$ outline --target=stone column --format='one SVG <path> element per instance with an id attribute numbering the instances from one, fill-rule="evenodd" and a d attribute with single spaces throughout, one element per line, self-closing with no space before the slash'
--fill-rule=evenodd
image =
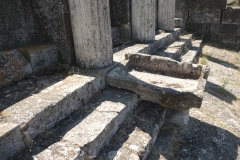
<path id="1" fill-rule="evenodd" d="M 155 40 L 155 20 L 156 0 L 132 0 L 132 35 L 134 40 L 141 42 L 146 42 Z"/>
<path id="2" fill-rule="evenodd" d="M 174 31 L 174 27 L 175 11 L 175 0 L 159 0 L 158 5 L 158 27 L 159 27 L 158 29 L 166 31 Z"/>
<path id="3" fill-rule="evenodd" d="M 110 14 L 109 0 L 68 0 L 69 2 L 70 13 L 71 21 L 73 36 L 75 51 L 76 61 L 78 66 L 82 68 L 100 68 L 111 65 L 113 61 L 111 29 Z"/>

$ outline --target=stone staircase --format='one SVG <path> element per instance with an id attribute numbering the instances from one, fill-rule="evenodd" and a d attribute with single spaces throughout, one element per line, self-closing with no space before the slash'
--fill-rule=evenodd
<path id="1" fill-rule="evenodd" d="M 39 78 L 33 77 L 7 87 L 0 89 L 0 159 L 38 159 L 36 160 L 75 159 L 146 159 L 151 151 L 157 139 L 159 133 L 164 122 L 185 124 L 187 120 L 178 119 L 177 115 L 187 114 L 191 107 L 201 107 L 202 96 L 208 74 L 209 68 L 205 66 L 193 64 L 194 59 L 200 49 L 201 41 L 191 41 L 191 36 L 180 36 L 180 29 L 175 29 L 175 31 L 170 33 L 159 32 L 155 37 L 155 41 L 144 44 L 136 44 L 114 53 L 114 65 L 102 69 L 86 70 L 77 70 L 74 75 L 58 74 L 50 76 L 44 76 Z M 157 54 L 170 48 L 177 47 L 177 56 L 163 57 Z M 174 45 L 178 42 L 180 46 Z"/>

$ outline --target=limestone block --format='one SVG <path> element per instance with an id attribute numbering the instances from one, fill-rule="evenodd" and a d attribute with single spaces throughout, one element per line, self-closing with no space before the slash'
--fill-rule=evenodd
<path id="1" fill-rule="evenodd" d="M 24 149 L 25 145 L 24 146 L 22 135 L 20 130 L 20 126 L 16 124 L 8 123 L 0 123 L 0 158 L 1 160 L 5 160 L 12 159 L 14 155 L 18 153 L 19 152 Z"/>
<path id="2" fill-rule="evenodd" d="M 187 21 L 194 23 L 215 23 L 219 24 L 220 22 L 221 14 L 221 10 L 193 10 L 195 11 L 190 11 L 189 14 L 189 20 Z"/>
<path id="3" fill-rule="evenodd" d="M 154 0 L 132 0 L 132 37 L 135 41 L 144 42 L 153 41 L 155 38 L 155 9 L 156 1 Z"/>
<path id="4" fill-rule="evenodd" d="M 70 13 L 73 35 L 74 42 L 76 61 L 77 65 L 82 68 L 100 68 L 111 65 L 113 61 L 112 46 L 111 30 L 110 13 L 109 0 L 96 0 L 92 1 L 86 0 L 69 0 Z"/>
<path id="5" fill-rule="evenodd" d="M 36 46 L 31 46 L 18 49 L 20 50 L 20 51 L 26 58 L 30 63 L 32 67 L 34 73 L 35 73 L 46 70 L 46 69 L 50 69 L 58 63 L 58 54 L 57 49 L 55 45 L 38 45 Z"/>
<path id="6" fill-rule="evenodd" d="M 175 0 L 159 0 L 158 5 L 158 28 L 165 31 L 174 31 L 175 14 Z"/>
<path id="7" fill-rule="evenodd" d="M 240 26 L 240 8 L 228 8 L 228 9 L 223 11 L 222 24 L 239 24 Z"/>
<path id="8" fill-rule="evenodd" d="M 27 61 L 23 55 L 17 50 L 10 50 L 12 51 L 8 51 L 0 52 L 0 88 L 4 86 L 6 86 L 19 81 L 28 76 L 32 73 L 32 69 L 30 64 Z"/>
<path id="9" fill-rule="evenodd" d="M 221 10 L 226 9 L 226 6 L 227 0 L 187 0 L 186 2 L 187 6 L 187 10 L 192 10 L 190 11 L 195 10 Z"/>

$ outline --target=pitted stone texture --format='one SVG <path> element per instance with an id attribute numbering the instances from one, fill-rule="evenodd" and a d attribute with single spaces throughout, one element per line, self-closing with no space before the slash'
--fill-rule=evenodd
<path id="1" fill-rule="evenodd" d="M 86 113 L 90 111 L 89 115 L 86 118 L 82 119 L 84 117 L 78 116 L 77 120 L 73 121 L 73 124 L 67 124 L 73 127 L 64 135 L 60 141 L 52 145 L 42 152 L 35 156 L 35 159 L 42 160 L 48 159 L 49 156 L 53 159 L 67 159 L 71 160 L 78 159 L 91 159 L 96 157 L 103 145 L 108 142 L 115 133 L 120 125 L 129 113 L 131 113 L 138 104 L 138 100 L 137 96 L 133 93 L 127 91 L 116 89 L 108 89 L 103 92 L 101 96 L 95 98 L 92 102 L 88 104 L 88 110 L 86 110 Z M 62 130 L 62 126 L 60 126 Z M 68 155 L 70 152 L 70 156 Z"/>
<path id="2" fill-rule="evenodd" d="M 81 75 L 72 75 L 62 80 L 57 83 L 42 90 L 38 93 L 30 96 L 14 104 L 3 110 L 0 114 L 0 120 L 3 122 L 11 122 L 16 123 L 20 125 L 25 137 L 25 141 L 28 143 L 39 134 L 45 130 L 50 128 L 54 126 L 62 120 L 78 109 L 82 106 L 85 105 L 89 98 L 90 98 L 96 93 L 100 90 L 102 78 L 100 77 L 93 77 Z"/>
<path id="3" fill-rule="evenodd" d="M 158 28 L 165 31 L 174 31 L 175 11 L 175 0 L 159 0 L 158 3 Z"/>
<path id="4" fill-rule="evenodd" d="M 182 23 L 183 23 L 181 18 L 175 18 L 174 24 L 174 28 L 181 28 L 182 27 Z"/>
<path id="5" fill-rule="evenodd" d="M 240 15 L 239 17 L 240 13 L 240 8 L 228 8 L 228 9 L 223 11 L 222 24 L 240 24 Z"/>
<path id="6" fill-rule="evenodd" d="M 222 10 L 226 9 L 227 0 L 187 0 L 186 2 L 187 6 L 187 10 Z"/>
<path id="7" fill-rule="evenodd" d="M 188 22 L 195 23 L 213 23 L 220 24 L 221 14 L 221 10 L 192 10 L 194 11 L 189 11 L 189 15 Z"/>
<path id="8" fill-rule="evenodd" d="M 40 45 L 36 46 L 32 46 L 21 48 L 19 49 L 22 54 L 29 60 L 32 67 L 34 73 L 35 73 L 46 70 L 46 69 L 50 69 L 58 63 L 58 56 L 57 49 L 55 45 Z"/>
<path id="9" fill-rule="evenodd" d="M 4 86 L 6 86 L 19 81 L 30 75 L 32 73 L 32 69 L 30 64 L 29 64 L 21 53 L 17 50 L 12 50 L 10 51 L 0 52 L 0 88 Z"/>
<path id="10" fill-rule="evenodd" d="M 166 75 L 151 73 L 146 72 L 146 70 L 134 68 L 130 69 L 122 65 L 119 65 L 108 74 L 106 78 L 107 83 L 112 86 L 129 90 L 134 92 L 138 94 L 144 100 L 150 101 L 161 105 L 165 107 L 170 108 L 181 111 L 190 109 L 191 108 L 200 108 L 202 103 L 204 88 L 205 90 L 206 80 L 200 76 L 198 79 L 188 79 L 184 78 L 170 77 Z"/>
<path id="11" fill-rule="evenodd" d="M 132 38 L 136 41 L 141 42 L 145 42 L 154 41 L 155 35 L 155 11 L 156 1 L 154 0 L 132 0 Z"/>
<path id="12" fill-rule="evenodd" d="M 95 160 L 103 160 L 101 159 L 110 160 L 138 160 L 142 160 L 146 159 L 157 137 L 159 130 L 163 124 L 166 111 L 167 110 L 157 104 L 152 103 L 144 101 L 136 109 L 132 115 L 129 115 L 121 127 L 108 144 L 104 147 L 99 155 Z"/>
<path id="13" fill-rule="evenodd" d="M 13 158 L 14 155 L 24 149 L 25 146 L 23 142 L 22 135 L 20 130 L 20 126 L 16 124 L 8 123 L 2 123 L 1 121 L 0 126 L 0 159 L 3 160 L 7 160 Z"/>
<path id="14" fill-rule="evenodd" d="M 100 68 L 111 65 L 113 61 L 112 49 L 111 26 L 110 17 L 109 0 L 96 0 L 92 1 L 86 0 L 69 0 L 70 12 L 74 43 L 75 48 L 76 62 L 81 68 Z"/>

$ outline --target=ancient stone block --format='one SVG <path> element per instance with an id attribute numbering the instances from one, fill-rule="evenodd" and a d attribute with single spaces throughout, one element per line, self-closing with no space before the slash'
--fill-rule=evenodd
<path id="1" fill-rule="evenodd" d="M 166 31 L 172 31 L 174 30 L 174 26 L 175 10 L 175 0 L 159 0 L 158 3 L 158 29 L 160 29 Z"/>
<path id="2" fill-rule="evenodd" d="M 186 5 L 187 3 L 187 10 L 192 10 L 190 11 L 197 10 L 222 10 L 226 8 L 226 0 L 187 0 Z"/>
<path id="3" fill-rule="evenodd" d="M 144 42 L 153 41 L 155 37 L 155 9 L 156 1 L 154 0 L 132 0 L 132 37 L 135 41 Z"/>
<path id="4" fill-rule="evenodd" d="M 76 62 L 79 67 L 84 68 L 100 68 L 111 65 L 113 61 L 112 48 L 111 28 L 110 19 L 110 9 L 108 0 L 93 0 L 95 1 L 82 0 L 81 1 L 77 0 L 69 1 L 69 3 L 73 35 L 75 50 Z"/>
<path id="5" fill-rule="evenodd" d="M 223 11 L 222 24 L 239 24 L 240 26 L 240 8 L 233 8 L 229 7 L 228 9 Z"/>
<path id="6" fill-rule="evenodd" d="M 168 123 L 172 123 L 177 125 L 181 127 L 183 127 L 187 125 L 189 121 L 189 116 L 190 110 L 183 111 L 179 111 L 170 109 L 168 109 L 166 115 L 166 122 Z"/>
<path id="7" fill-rule="evenodd" d="M 0 88 L 4 86 L 6 86 L 19 81 L 28 76 L 32 73 L 32 69 L 30 63 L 28 63 L 24 56 L 17 50 L 10 50 L 12 51 L 8 51 L 0 52 Z"/>
<path id="8" fill-rule="evenodd" d="M 237 36 L 238 34 L 240 35 L 239 31 L 240 25 L 239 23 L 239 25 L 235 24 L 211 24 L 210 27 L 210 31 L 211 35 L 219 35 L 224 36 L 222 35 L 227 36 Z"/>
<path id="9" fill-rule="evenodd" d="M 21 133 L 20 126 L 16 124 L 8 123 L 2 123 L 4 122 L 0 123 L 0 158 L 1 160 L 5 160 L 12 159 L 14 155 L 23 150 L 25 146 L 23 142 L 22 134 Z"/>
<path id="10" fill-rule="evenodd" d="M 194 11 L 190 11 L 189 14 L 189 18 L 188 22 L 197 23 L 218 23 L 219 25 L 221 16 L 221 10 L 196 10 Z"/>
<path id="11" fill-rule="evenodd" d="M 55 45 L 40 45 L 36 46 L 32 46 L 21 48 L 19 49 L 21 53 L 25 56 L 30 63 L 32 67 L 34 73 L 35 73 L 49 69 L 54 66 L 58 63 L 58 54 L 57 49 Z"/>

